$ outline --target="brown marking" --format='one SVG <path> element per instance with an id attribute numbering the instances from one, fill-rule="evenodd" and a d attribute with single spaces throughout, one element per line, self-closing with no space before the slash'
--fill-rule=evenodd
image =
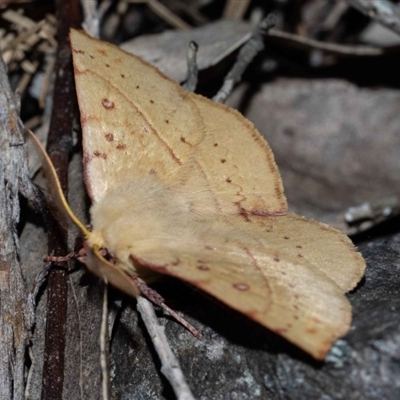
<path id="1" fill-rule="evenodd" d="M 317 333 L 317 329 L 315 328 L 308 328 L 307 327 L 306 332 L 310 334 L 314 334 Z"/>
<path id="2" fill-rule="evenodd" d="M 73 49 L 73 53 L 80 54 L 84 54 L 86 53 L 82 50 Z"/>
<path id="3" fill-rule="evenodd" d="M 98 48 L 96 49 L 98 53 L 104 56 L 107 56 L 107 52 L 103 49 Z"/>
<path id="4" fill-rule="evenodd" d="M 250 222 L 250 218 L 249 218 L 247 210 L 242 207 L 241 207 L 239 202 L 235 202 L 235 205 L 237 205 L 239 209 L 239 215 L 242 216 L 245 221 L 246 222 Z"/>
<path id="5" fill-rule="evenodd" d="M 125 74 L 121 74 L 119 75 L 123 78 L 125 78 Z"/>
<path id="6" fill-rule="evenodd" d="M 169 124 L 169 120 L 167 118 L 165 121 L 166 124 Z"/>
<path id="7" fill-rule="evenodd" d="M 108 68 L 110 68 L 110 65 L 106 63 L 105 66 Z"/>
<path id="8" fill-rule="evenodd" d="M 149 269 L 154 270 L 161 273 L 168 274 L 168 269 L 169 264 L 159 265 L 154 264 L 147 261 L 139 257 L 133 256 L 135 255 L 131 254 L 130 257 L 134 264 L 149 268 Z"/>
<path id="9" fill-rule="evenodd" d="M 111 133 L 107 133 L 106 135 L 105 133 L 105 138 L 107 141 L 112 142 L 114 139 L 114 135 Z"/>
<path id="10" fill-rule="evenodd" d="M 274 261 L 276 262 L 280 262 L 280 259 L 276 256 L 275 258 L 274 256 Z"/>
<path id="11" fill-rule="evenodd" d="M 151 175 L 155 175 L 156 174 L 156 170 L 153 168 L 152 167 L 149 171 L 150 176 Z"/>
<path id="12" fill-rule="evenodd" d="M 206 265 L 198 265 L 197 268 L 199 270 L 204 271 L 208 271 L 211 269 Z"/>
<path id="13" fill-rule="evenodd" d="M 141 87 L 138 85 L 136 85 L 136 89 L 139 89 Z"/>
<path id="14" fill-rule="evenodd" d="M 226 181 L 227 183 L 231 183 L 233 181 L 229 178 L 227 178 Z"/>
<path id="15" fill-rule="evenodd" d="M 221 159 L 220 161 L 222 164 L 226 162 L 226 159 Z"/>
<path id="16" fill-rule="evenodd" d="M 180 140 L 182 143 L 186 143 L 186 141 L 185 137 L 181 136 L 180 139 Z"/>
<path id="17" fill-rule="evenodd" d="M 258 216 L 283 216 L 287 214 L 287 211 L 285 210 L 267 211 L 263 210 L 253 210 L 249 211 L 250 214 Z"/>
<path id="18" fill-rule="evenodd" d="M 305 257 L 301 254 L 299 253 L 298 252 L 297 257 L 301 258 Z"/>
<path id="19" fill-rule="evenodd" d="M 238 290 L 241 291 L 248 291 L 250 289 L 249 285 L 248 285 L 244 283 L 235 283 L 237 284 L 233 284 L 233 287 Z"/>
<path id="20" fill-rule="evenodd" d="M 282 237 L 286 240 L 291 239 L 287 236 Z"/>
<path id="21" fill-rule="evenodd" d="M 101 151 L 96 150 L 93 152 L 93 156 L 95 157 L 102 158 L 105 160 L 107 160 L 107 154 L 103 153 L 99 152 Z"/>
<path id="22" fill-rule="evenodd" d="M 301 245 L 297 245 L 296 248 L 301 249 L 302 249 L 302 246 Z"/>
<path id="23" fill-rule="evenodd" d="M 149 103 L 154 104 L 154 101 L 152 100 L 149 101 L 151 102 Z"/>
<path id="24" fill-rule="evenodd" d="M 116 107 L 115 106 L 114 102 L 111 101 L 105 98 L 102 99 L 102 104 L 104 108 L 108 109 L 112 109 Z"/>
<path id="25" fill-rule="evenodd" d="M 92 59 L 94 59 L 94 56 L 90 55 L 88 56 Z"/>
<path id="26" fill-rule="evenodd" d="M 218 145 L 218 143 L 214 143 L 214 145 L 212 146 L 217 147 Z"/>
<path id="27" fill-rule="evenodd" d="M 119 150 L 124 150 L 128 147 L 127 146 L 126 144 L 121 144 L 121 143 L 119 144 L 115 147 Z"/>
<path id="28" fill-rule="evenodd" d="M 207 244 L 204 248 L 208 250 L 213 250 L 213 247 L 208 245 Z"/>

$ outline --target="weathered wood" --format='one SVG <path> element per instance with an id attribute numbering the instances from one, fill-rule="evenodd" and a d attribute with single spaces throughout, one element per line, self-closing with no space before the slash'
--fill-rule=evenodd
<path id="1" fill-rule="evenodd" d="M 19 111 L 17 102 L 11 90 L 3 61 L 0 56 L 0 196 L 0 356 L 0 399 L 23 399 L 24 391 L 24 377 L 25 349 L 29 335 L 27 327 L 30 323 L 26 320 L 27 314 L 27 293 L 17 254 L 19 245 L 17 226 L 20 216 L 20 205 L 18 195 L 19 189 L 26 184 L 27 172 L 24 160 L 24 151 L 22 134 L 22 124 L 19 118 Z"/>

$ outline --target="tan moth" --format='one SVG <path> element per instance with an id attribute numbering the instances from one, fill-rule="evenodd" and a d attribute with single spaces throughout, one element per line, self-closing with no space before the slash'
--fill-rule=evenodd
<path id="1" fill-rule="evenodd" d="M 250 122 L 236 111 L 198 95 L 186 92 L 151 65 L 111 44 L 92 38 L 82 32 L 72 29 L 70 35 L 74 63 L 76 86 L 82 124 L 85 183 L 92 202 L 91 221 L 93 228 L 91 233 L 72 215 L 85 234 L 89 249 L 87 264 L 90 270 L 128 294 L 139 296 L 141 291 L 130 277 L 138 276 L 147 282 L 155 274 L 167 274 L 185 281 L 214 296 L 229 306 L 284 337 L 318 359 L 323 359 L 333 342 L 348 331 L 351 320 L 351 306 L 344 293 L 354 288 L 364 273 L 365 262 L 346 236 L 329 226 L 289 213 L 279 173 L 269 146 Z M 106 261 L 98 251 L 104 248 L 114 261 Z M 63 199 L 68 213 L 72 213 Z"/>

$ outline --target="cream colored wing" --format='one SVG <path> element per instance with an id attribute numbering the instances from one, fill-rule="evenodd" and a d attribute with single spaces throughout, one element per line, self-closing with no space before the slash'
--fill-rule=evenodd
<path id="1" fill-rule="evenodd" d="M 288 246 L 281 248 L 272 247 L 268 242 L 269 235 L 252 241 L 245 230 L 241 235 L 238 231 L 233 239 L 220 236 L 215 230 L 211 230 L 196 243 L 185 243 L 184 239 L 173 244 L 164 242 L 156 243 L 154 249 L 139 250 L 130 256 L 133 263 L 160 273 L 171 275 L 188 282 L 214 296 L 229 306 L 284 337 L 318 359 L 323 359 L 333 342 L 348 331 L 351 319 L 351 306 L 338 285 L 305 257 L 299 258 L 295 250 Z M 286 217 L 268 217 L 277 220 Z M 334 261 L 330 261 L 331 266 L 335 266 Z"/>
<path id="2" fill-rule="evenodd" d="M 127 294 L 133 297 L 138 297 L 140 294 L 140 290 L 135 283 L 133 279 L 129 276 L 127 276 L 123 269 L 118 266 L 111 263 L 106 260 L 100 255 L 91 249 L 85 257 L 84 262 L 86 266 L 90 271 L 101 279 Z"/>
<path id="3" fill-rule="evenodd" d="M 322 272 L 333 281 L 345 292 L 353 289 L 363 276 L 366 266 L 362 255 L 355 248 L 350 239 L 339 231 L 327 225 L 314 220 L 310 220 L 289 212 L 286 216 L 267 218 L 255 216 L 250 217 L 251 225 L 249 230 L 257 235 L 260 243 L 267 247 L 269 251 L 274 251 L 278 260 L 288 256 L 292 259 L 297 259 L 300 264 L 304 259 Z M 250 224 L 244 223 L 244 229 Z"/>
<path id="4" fill-rule="evenodd" d="M 168 186 L 186 192 L 196 210 L 212 210 L 230 213 L 280 214 L 286 212 L 286 203 L 279 174 L 270 148 L 250 122 L 234 110 L 194 94 L 188 93 L 149 64 L 111 44 L 94 39 L 79 31 L 72 30 L 70 35 L 74 62 L 75 78 L 83 132 L 85 179 L 89 194 L 95 203 L 101 199 L 107 190 L 126 181 L 152 174 Z M 203 192 L 200 200 L 193 193 Z"/>

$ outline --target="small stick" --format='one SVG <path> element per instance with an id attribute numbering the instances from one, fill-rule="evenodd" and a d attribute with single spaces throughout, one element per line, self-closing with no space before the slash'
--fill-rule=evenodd
<path id="1" fill-rule="evenodd" d="M 104 283 L 103 297 L 102 318 L 100 336 L 100 360 L 102 379 L 102 400 L 110 400 L 110 384 L 108 356 L 108 284 Z"/>
<path id="2" fill-rule="evenodd" d="M 174 318 L 193 334 L 196 338 L 201 339 L 202 337 L 201 333 L 187 321 L 177 313 L 170 308 L 165 304 L 165 300 L 160 294 L 150 287 L 143 281 L 138 277 L 133 277 L 133 279 L 140 290 L 141 294 L 153 303 L 159 306 L 165 310 Z"/>
<path id="3" fill-rule="evenodd" d="M 400 12 L 398 6 L 386 0 L 347 0 L 349 4 L 364 14 L 375 20 L 382 25 L 400 35 Z"/>
<path id="4" fill-rule="evenodd" d="M 245 70 L 257 54 L 264 49 L 264 45 L 263 40 L 264 32 L 272 28 L 275 24 L 275 20 L 276 18 L 274 14 L 269 14 L 254 31 L 251 38 L 247 42 L 240 50 L 236 61 L 232 68 L 227 75 L 221 88 L 214 97 L 213 100 L 217 102 L 224 103 L 229 95 L 230 95 L 234 87 L 240 80 Z"/>
<path id="5" fill-rule="evenodd" d="M 198 80 L 198 74 L 197 57 L 198 45 L 193 41 L 191 41 L 188 48 L 187 57 L 187 76 L 183 87 L 186 91 L 190 92 L 194 92 L 196 88 Z"/>
<path id="6" fill-rule="evenodd" d="M 161 371 L 171 385 L 176 395 L 178 400 L 195 400 L 186 381 L 178 361 L 170 347 L 164 331 L 164 327 L 158 324 L 156 316 L 152 305 L 148 300 L 141 296 L 137 297 L 137 308 L 145 324 L 146 328 L 150 335 L 153 344 L 159 356 L 162 366 Z"/>

